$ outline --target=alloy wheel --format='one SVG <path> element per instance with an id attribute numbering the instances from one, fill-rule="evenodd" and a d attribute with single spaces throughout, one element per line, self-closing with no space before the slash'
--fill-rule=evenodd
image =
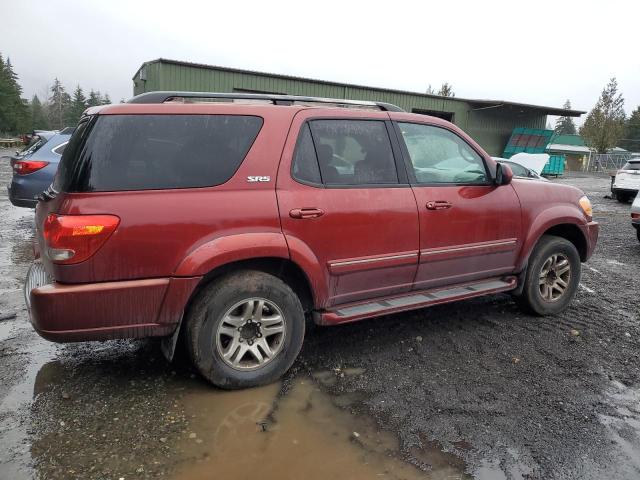
<path id="1" fill-rule="evenodd" d="M 263 298 L 250 298 L 237 303 L 227 310 L 219 324 L 215 338 L 216 348 L 224 362 L 231 367 L 238 370 L 253 370 L 263 367 L 274 359 L 282 349 L 286 332 L 286 322 L 281 310 L 275 303 Z"/>
<path id="2" fill-rule="evenodd" d="M 554 302 L 560 299 L 567 291 L 570 283 L 571 275 L 571 266 L 568 257 L 563 254 L 552 254 L 543 264 L 539 277 L 539 287 L 541 296 L 544 301 L 550 302 Z"/>

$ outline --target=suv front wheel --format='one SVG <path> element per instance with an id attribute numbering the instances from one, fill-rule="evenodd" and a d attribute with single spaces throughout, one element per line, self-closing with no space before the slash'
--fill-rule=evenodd
<path id="1" fill-rule="evenodd" d="M 302 346 L 305 326 L 303 309 L 298 298 L 288 285 L 275 276 L 260 271 L 241 271 L 216 279 L 201 291 L 195 300 L 186 320 L 186 342 L 191 359 L 203 376 L 214 385 L 226 389 L 245 388 L 271 383 L 281 377 L 292 365 Z"/>
<path id="2" fill-rule="evenodd" d="M 575 246 L 564 238 L 549 235 L 545 235 L 539 241 L 530 257 L 522 293 L 517 299 L 519 304 L 527 310 L 540 316 L 557 314 L 564 310 L 570 303 L 574 297 L 579 284 L 581 273 L 581 264 L 579 255 Z"/>

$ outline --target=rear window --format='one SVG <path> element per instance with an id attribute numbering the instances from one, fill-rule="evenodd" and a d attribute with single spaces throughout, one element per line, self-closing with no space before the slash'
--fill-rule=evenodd
<path id="1" fill-rule="evenodd" d="M 624 165 L 622 169 L 625 170 L 640 170 L 640 161 L 635 161 L 633 162 L 628 162 Z"/>
<path id="2" fill-rule="evenodd" d="M 229 180 L 241 164 L 256 138 L 263 124 L 262 118 L 253 116 L 225 115 L 102 115 L 81 122 L 64 152 L 54 186 L 57 190 L 71 192 L 109 191 L 188 188 L 219 185 Z"/>

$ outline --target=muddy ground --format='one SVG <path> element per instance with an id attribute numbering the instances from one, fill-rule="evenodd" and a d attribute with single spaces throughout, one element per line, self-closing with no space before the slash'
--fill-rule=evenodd
<path id="1" fill-rule="evenodd" d="M 581 187 L 594 202 L 595 218 L 602 224 L 598 251 L 584 269 L 580 290 L 571 308 L 560 316 L 541 319 L 521 314 L 508 295 L 496 295 L 340 327 L 309 329 L 302 355 L 282 383 L 243 392 L 221 392 L 207 386 L 184 361 L 166 364 L 156 341 L 122 341 L 57 345 L 42 340 L 30 329 L 20 287 L 31 259 L 32 211 L 11 207 L 4 188 L 11 174 L 6 160 L 0 160 L 0 409 L 0 479 L 277 478 L 511 479 L 640 478 L 640 325 L 640 246 L 629 222 L 629 207 L 606 198 L 608 177 L 573 177 L 556 180 Z"/>

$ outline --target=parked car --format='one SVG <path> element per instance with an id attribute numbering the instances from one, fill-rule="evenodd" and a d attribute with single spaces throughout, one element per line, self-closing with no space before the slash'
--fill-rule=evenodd
<path id="1" fill-rule="evenodd" d="M 515 177 L 533 180 L 538 180 L 547 181 L 549 180 L 538 174 L 532 170 L 518 163 L 499 157 L 492 157 L 495 161 L 509 166 Z"/>
<path id="2" fill-rule="evenodd" d="M 636 157 L 632 157 L 616 174 L 611 187 L 612 196 L 618 200 L 619 202 L 626 203 L 631 199 L 635 198 L 640 188 L 640 158 Z"/>
<path id="3" fill-rule="evenodd" d="M 45 131 L 37 130 L 32 133 L 29 137 L 28 143 L 26 145 L 22 150 L 16 151 L 12 158 L 22 157 L 33 153 L 41 147 L 52 137 L 59 132 L 55 131 Z"/>
<path id="4" fill-rule="evenodd" d="M 640 241 L 640 193 L 638 193 L 632 205 L 631 210 L 631 218 L 632 224 L 636 231 L 638 241 Z"/>
<path id="5" fill-rule="evenodd" d="M 389 104 L 268 95 L 155 92 L 134 97 L 128 104 L 94 107 L 82 118 L 63 155 L 56 179 L 36 207 L 37 259 L 30 269 L 24 289 L 32 323 L 41 336 L 59 342 L 159 336 L 168 359 L 180 337 L 203 378 L 222 388 L 249 387 L 275 381 L 292 365 L 302 346 L 306 316 L 320 325 L 333 325 L 500 292 L 511 292 L 522 307 L 538 315 L 554 315 L 568 307 L 577 290 L 582 263 L 591 256 L 599 233 L 589 201 L 582 191 L 571 186 L 514 178 L 509 166 L 497 163 L 457 126 L 437 118 L 404 112 Z"/>
<path id="6" fill-rule="evenodd" d="M 50 186 L 56 173 L 61 156 L 73 132 L 73 128 L 68 128 L 49 136 L 44 134 L 23 152 L 17 152 L 11 159 L 13 174 L 12 181 L 7 188 L 10 201 L 15 206 L 32 208 L 36 206 L 38 196 Z"/>

